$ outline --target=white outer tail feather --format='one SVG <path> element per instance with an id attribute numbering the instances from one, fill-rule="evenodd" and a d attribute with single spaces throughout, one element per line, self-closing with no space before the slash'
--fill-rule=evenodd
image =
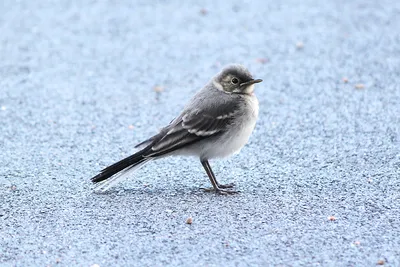
<path id="1" fill-rule="evenodd" d="M 131 167 L 127 167 L 127 168 L 119 172 L 107 179 L 96 184 L 94 191 L 99 193 L 103 193 L 112 187 L 121 182 L 129 178 L 130 174 L 136 171 L 152 160 L 151 158 L 144 160 L 143 162 Z"/>

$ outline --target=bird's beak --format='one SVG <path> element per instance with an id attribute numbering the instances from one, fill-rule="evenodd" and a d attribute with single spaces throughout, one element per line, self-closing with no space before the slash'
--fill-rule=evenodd
<path id="1" fill-rule="evenodd" d="M 253 79 L 244 83 L 240 84 L 240 86 L 248 86 L 253 84 L 262 82 L 264 80 L 260 79 Z"/>

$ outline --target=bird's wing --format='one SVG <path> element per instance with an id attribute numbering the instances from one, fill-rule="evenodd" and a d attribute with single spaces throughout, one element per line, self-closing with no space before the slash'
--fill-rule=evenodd
<path id="1" fill-rule="evenodd" d="M 237 111 L 238 105 L 231 103 L 227 103 L 219 106 L 210 107 L 206 109 L 196 109 L 185 112 L 162 131 L 151 145 L 151 149 L 145 154 L 148 157 L 160 156 L 207 138 L 223 133 L 229 125 L 233 122 L 235 114 Z"/>
<path id="2" fill-rule="evenodd" d="M 160 139 L 165 133 L 165 129 L 172 126 L 177 119 L 178 118 L 174 118 L 169 124 L 169 125 L 161 130 L 160 133 L 145 140 L 138 144 L 133 147 L 136 148 L 142 148 L 147 146 L 151 144 L 152 143 L 157 142 L 157 138 Z"/>

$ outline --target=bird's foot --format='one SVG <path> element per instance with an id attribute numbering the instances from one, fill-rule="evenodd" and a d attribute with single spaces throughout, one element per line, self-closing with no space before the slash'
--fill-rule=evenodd
<path id="1" fill-rule="evenodd" d="M 200 188 L 206 192 L 214 192 L 221 195 L 227 195 L 236 194 L 240 192 L 240 191 L 231 190 L 226 188 L 231 188 L 234 186 L 232 185 L 224 185 L 230 187 L 222 188 L 224 187 L 212 188 L 214 187 L 208 188 Z"/>
<path id="2" fill-rule="evenodd" d="M 228 195 L 237 194 L 241 192 L 239 191 L 228 189 L 226 189 L 220 188 L 216 190 L 216 193 L 222 195 Z"/>
<path id="3" fill-rule="evenodd" d="M 236 185 L 234 183 L 230 183 L 228 184 L 218 184 L 218 187 L 223 189 L 232 188 Z"/>

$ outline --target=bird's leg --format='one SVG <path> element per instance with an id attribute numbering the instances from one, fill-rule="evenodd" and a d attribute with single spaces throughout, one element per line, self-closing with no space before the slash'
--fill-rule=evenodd
<path id="1" fill-rule="evenodd" d="M 225 189 L 230 188 L 231 188 L 235 185 L 231 184 L 225 185 L 220 185 L 217 181 L 213 172 L 210 165 L 209 164 L 208 160 L 202 160 L 201 163 L 205 170 L 208 176 L 213 187 L 214 188 L 208 189 L 204 189 L 207 191 L 214 191 L 220 194 L 233 194 L 238 193 L 238 191 L 228 190 Z"/>
<path id="2" fill-rule="evenodd" d="M 214 190 L 217 190 L 219 188 L 214 173 L 213 173 L 207 160 L 203 161 L 201 161 L 202 165 L 206 172 L 209 178 Z"/>
<path id="3" fill-rule="evenodd" d="M 207 167 L 206 172 L 208 168 L 208 170 L 209 170 L 216 184 L 219 189 L 233 188 L 236 185 L 233 183 L 225 184 L 221 184 L 217 181 L 215 176 L 208 161 L 205 161 L 205 163 Z M 204 165 L 203 166 L 204 168 Z M 208 175 L 208 172 L 207 173 Z"/>

